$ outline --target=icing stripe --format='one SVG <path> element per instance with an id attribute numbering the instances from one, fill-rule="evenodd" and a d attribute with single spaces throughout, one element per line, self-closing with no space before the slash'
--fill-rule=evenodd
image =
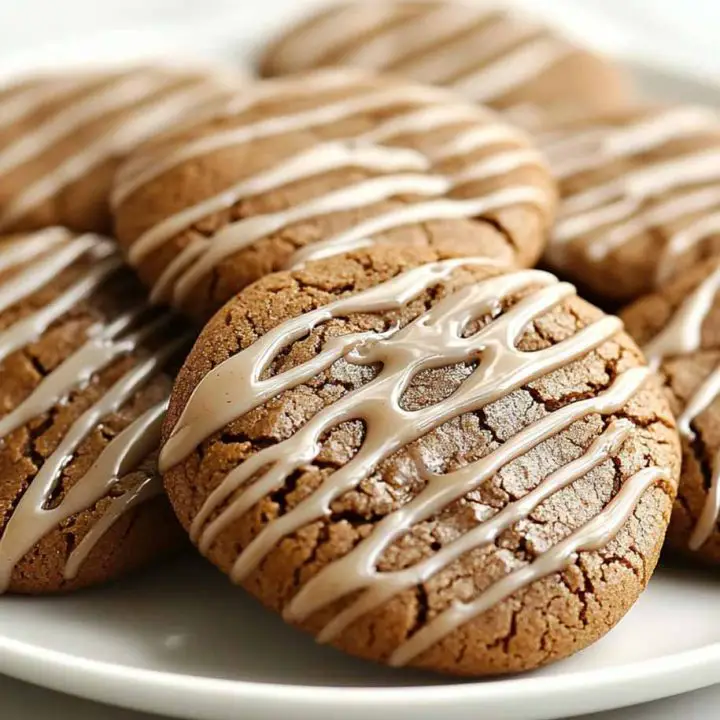
<path id="1" fill-rule="evenodd" d="M 0 536 L 0 593 L 7 589 L 15 566 L 40 539 L 71 516 L 96 504 L 121 477 L 134 470 L 159 444 L 159 433 L 165 402 L 148 411 L 111 441 L 84 476 L 75 482 L 56 505 L 48 507 L 65 467 L 83 441 L 95 430 L 105 417 L 116 412 L 159 372 L 170 356 L 175 354 L 189 338 L 182 336 L 164 344 L 157 350 L 142 358 L 98 400 L 73 422 L 54 450 L 38 469 L 10 514 Z M 0 246 L 0 268 L 19 271 L 0 285 L 0 311 L 12 306 L 53 282 L 57 276 L 82 260 L 90 260 L 83 274 L 50 302 L 0 332 L 0 362 L 16 351 L 37 340 L 57 321 L 86 299 L 123 265 L 114 244 L 94 234 L 75 237 L 63 230 L 55 229 L 38 233 Z M 87 331 L 87 340 L 41 380 L 34 390 L 0 420 L 0 441 L 12 432 L 65 400 L 73 390 L 84 385 L 116 359 L 139 350 L 147 340 L 163 332 L 171 317 L 164 315 L 137 326 L 146 311 L 145 306 L 139 306 L 104 327 L 97 323 Z M 120 514 L 150 496 L 151 480 L 146 476 L 123 496 L 112 501 L 107 516 L 91 529 L 69 558 L 65 571 L 67 580 L 74 577 L 82 563 L 105 531 Z"/>
<path id="2" fill-rule="evenodd" d="M 35 85 L 17 90 L 10 98 L 1 99 L 2 107 L 2 113 L 0 113 L 0 131 L 15 123 L 22 122 L 43 106 L 69 96 L 78 91 L 87 84 L 89 78 L 82 76 L 78 78 L 64 79 L 55 78 L 44 80 Z"/>
<path id="3" fill-rule="evenodd" d="M 645 468 L 625 481 L 621 489 L 602 512 L 582 527 L 541 555 L 532 563 L 503 577 L 470 603 L 457 602 L 444 612 L 429 622 L 400 646 L 390 657 L 389 665 L 402 667 L 453 631 L 510 596 L 514 593 L 543 578 L 563 570 L 574 562 L 580 552 L 602 549 L 614 538 L 632 514 L 644 493 L 655 485 L 669 481 L 668 473 L 660 468 Z"/>
<path id="4" fill-rule="evenodd" d="M 0 247 L 0 273 L 4 273 L 11 269 L 36 258 L 53 248 L 58 244 L 68 241 L 72 238 L 72 234 L 63 228 L 57 228 L 53 227 L 33 234 L 29 236 L 23 236 L 16 240 L 6 240 Z"/>
<path id="5" fill-rule="evenodd" d="M 716 296 L 720 289 L 720 264 L 682 303 L 659 334 L 646 344 L 644 351 L 653 367 L 659 368 L 664 360 L 697 352 L 703 347 L 702 332 L 704 322 L 714 305 Z M 703 381 L 688 400 L 682 413 L 678 418 L 678 430 L 685 440 L 692 442 L 696 436 L 692 424 L 696 417 L 706 410 L 717 398 L 720 391 L 720 367 L 716 367 Z M 708 495 L 689 542 L 690 549 L 697 551 L 707 542 L 715 529 L 720 511 L 720 451 L 712 458 L 712 474 Z"/>
<path id="6" fill-rule="evenodd" d="M 550 200 L 531 184 L 507 188 L 475 198 L 436 200 L 464 185 L 479 184 L 523 168 L 544 168 L 543 156 L 528 147 L 524 135 L 498 122 L 481 108 L 455 104 L 437 104 L 438 98 L 447 96 L 436 89 L 402 86 L 392 90 L 371 90 L 350 84 L 349 88 L 360 95 L 353 95 L 286 115 L 268 117 L 218 131 L 136 164 L 134 169 L 125 169 L 114 191 L 114 204 L 120 203 L 142 185 L 185 162 L 208 153 L 261 139 L 324 126 L 358 114 L 398 107 L 399 114 L 388 117 L 369 130 L 319 144 L 250 175 L 194 205 L 183 208 L 141 234 L 127 252 L 132 265 L 138 266 L 144 259 L 196 223 L 243 200 L 329 172 L 354 168 L 368 170 L 373 176 L 272 213 L 251 216 L 229 223 L 207 237 L 197 232 L 169 261 L 152 287 L 151 300 L 183 307 L 200 281 L 232 255 L 295 224 L 330 215 L 369 207 L 394 198 L 408 206 L 371 218 L 334 237 L 322 239 L 292 255 L 290 265 L 377 242 L 376 234 L 416 223 L 436 220 L 470 218 L 516 205 L 530 205 L 549 215 Z M 398 142 L 399 137 L 445 128 L 458 128 L 451 138 L 419 151 L 403 147 L 389 147 L 377 143 Z M 460 158 L 466 165 L 447 175 L 438 171 L 442 164 Z M 473 161 L 468 154 L 488 150 L 488 156 Z M 264 100 L 283 98 L 267 91 L 259 94 Z M 493 144 L 512 146 L 491 153 Z"/>
<path id="7" fill-rule="evenodd" d="M 497 58 L 502 58 L 504 53 L 521 43 L 537 36 L 540 30 L 538 26 L 505 17 L 497 17 L 474 32 L 465 35 L 452 44 L 448 44 L 421 56 L 399 63 L 396 71 L 431 84 L 445 85 L 455 87 L 469 76 L 482 71 L 478 69 Z"/>
<path id="8" fill-rule="evenodd" d="M 478 199 L 459 200 L 451 199 L 443 199 L 410 205 L 370 219 L 351 228 L 347 231 L 324 241 L 318 241 L 296 252 L 287 264 L 290 268 L 302 263 L 346 251 L 372 243 L 371 236 L 411 224 L 451 219 L 478 218 L 485 214 L 493 213 L 514 205 L 525 204 L 545 210 L 548 199 L 545 193 L 536 188 L 519 186 L 501 190 Z"/>
<path id="9" fill-rule="evenodd" d="M 306 130 L 335 123 L 352 116 L 406 104 L 420 104 L 438 99 L 440 90 L 430 88 L 410 86 L 375 92 L 368 92 L 358 97 L 352 97 L 288 115 L 271 117 L 245 125 L 221 131 L 186 144 L 171 154 L 148 164 L 140 164 L 132 174 L 128 169 L 120 177 L 113 192 L 112 203 L 115 208 L 139 188 L 179 165 L 195 158 L 235 146 L 300 130 Z M 446 94 L 440 94 L 446 99 Z"/>
<path id="10" fill-rule="evenodd" d="M 51 147 L 86 124 L 100 120 L 105 116 L 133 106 L 161 89 L 167 80 L 156 76 L 131 74 L 127 76 L 120 76 L 109 84 L 65 108 L 38 127 L 24 134 L 13 143 L 0 151 L 0 175 L 8 173 L 19 166 L 40 156 Z"/>
<path id="11" fill-rule="evenodd" d="M 354 65 L 377 70 L 386 70 L 427 83 L 450 86 L 476 101 L 491 103 L 533 82 L 577 51 L 566 40 L 550 36 L 543 27 L 495 7 L 470 7 L 449 2 L 420 9 L 403 2 L 392 2 L 382 6 L 357 2 L 324 14 L 284 39 L 274 51 L 270 62 L 282 71 L 332 64 Z"/>
<path id="12" fill-rule="evenodd" d="M 92 506 L 107 493 L 118 478 L 103 473 L 106 459 L 102 454 L 92 469 L 71 488 L 61 502 L 53 508 L 45 507 L 59 480 L 63 468 L 72 457 L 80 445 L 105 417 L 116 412 L 157 373 L 170 356 L 187 340 L 182 338 L 169 344 L 136 365 L 110 388 L 101 398 L 75 421 L 52 454 L 45 460 L 10 516 L 0 539 L 0 592 L 7 590 L 14 567 L 35 544 L 51 530 L 69 517 Z M 124 433 L 119 435 L 121 451 L 125 451 L 130 462 L 120 465 L 128 472 L 131 462 L 140 460 L 138 450 L 152 450 L 153 437 L 134 439 L 128 449 L 125 445 L 133 435 Z M 111 444 L 105 449 L 106 457 L 118 451 L 118 447 Z"/>
<path id="13" fill-rule="evenodd" d="M 467 33 L 468 29 L 492 17 L 492 11 L 486 8 L 470 8 L 466 6 L 449 5 L 432 8 L 429 12 L 408 20 L 404 23 L 387 28 L 371 40 L 364 42 L 356 49 L 343 54 L 342 60 L 345 64 L 377 70 L 389 70 L 394 65 L 398 74 L 410 75 L 408 59 L 416 55 L 421 55 L 445 43 L 453 42 L 458 35 Z"/>
<path id="14" fill-rule="evenodd" d="M 8 226 L 42 203 L 47 201 L 63 188 L 80 179 L 94 169 L 118 155 L 122 155 L 159 132 L 173 120 L 181 116 L 215 95 L 216 91 L 200 85 L 189 89 L 179 90 L 156 101 L 145 104 L 133 111 L 132 116 L 126 119 L 117 127 L 72 155 L 37 180 L 26 187 L 0 210 L 0 229 Z"/>
<path id="15" fill-rule="evenodd" d="M 43 287 L 61 272 L 69 267 L 90 250 L 98 245 L 98 240 L 96 236 L 88 234 L 67 240 L 57 251 L 35 262 L 5 282 L 0 287 L 0 313 Z"/>
<path id="16" fill-rule="evenodd" d="M 130 262 L 136 264 L 171 238 L 207 216 L 231 206 L 244 198 L 261 194 L 295 182 L 341 168 L 350 167 L 387 172 L 421 170 L 428 169 L 428 162 L 421 154 L 411 150 L 343 144 L 339 142 L 319 145 L 301 152 L 266 171 L 242 180 L 229 188 L 206 200 L 169 217 L 143 234 L 131 247 L 129 253 Z"/>
<path id="17" fill-rule="evenodd" d="M 501 534 L 520 521 L 528 518 L 543 502 L 585 475 L 617 453 L 632 431 L 632 424 L 627 421 L 613 421 L 583 455 L 552 473 L 523 497 L 507 505 L 489 519 L 481 523 L 424 560 L 401 571 L 377 573 L 372 558 L 376 553 L 375 544 L 382 533 L 374 532 L 341 559 L 309 580 L 287 605 L 283 616 L 290 622 L 302 622 L 319 609 L 317 598 L 333 597 L 333 580 L 339 573 L 352 574 L 356 577 L 355 590 L 363 590 L 363 594 L 334 618 L 323 630 L 318 638 L 319 642 L 327 642 L 338 636 L 353 622 L 403 591 L 428 581 L 431 577 L 466 553 L 485 547 L 499 538 Z M 425 478 L 450 483 L 464 475 L 464 484 L 486 482 L 498 468 L 499 462 L 491 462 L 492 455 L 452 473 L 440 476 L 425 472 Z"/>
<path id="18" fill-rule="evenodd" d="M 24 319 L 17 322 L 5 331 L 0 331 L 0 361 L 4 359 L 10 354 L 38 339 L 52 324 L 95 291 L 109 276 L 123 267 L 122 260 L 115 254 L 105 260 L 101 260 L 102 254 L 98 254 L 98 264 L 91 268 L 86 275 L 76 282 L 49 304 Z M 106 255 L 110 255 L 112 251 L 108 250 Z"/>
<path id="19" fill-rule="evenodd" d="M 720 209 L 720 195 L 714 185 L 720 178 L 720 150 L 704 147 L 692 152 L 670 154 L 664 159 L 647 158 L 644 166 L 567 196 L 561 205 L 559 219 L 548 250 L 548 258 L 560 268 L 567 263 L 567 245 L 579 243 L 590 259 L 599 261 L 649 230 L 679 221 L 696 213 Z M 717 135 L 720 124 L 717 112 L 708 108 L 682 106 L 659 111 L 623 127 L 595 126 L 564 134 L 549 134 L 541 143 L 554 175 L 562 180 L 582 185 L 575 177 L 591 171 L 603 172 L 606 179 L 612 164 L 654 153 L 673 143 Z M 660 250 L 653 279 L 656 285 L 672 276 L 676 259 L 707 239 L 720 233 L 716 211 L 712 220 L 699 220 L 679 229 Z M 689 191 L 678 197 L 672 193 L 685 188 Z"/>

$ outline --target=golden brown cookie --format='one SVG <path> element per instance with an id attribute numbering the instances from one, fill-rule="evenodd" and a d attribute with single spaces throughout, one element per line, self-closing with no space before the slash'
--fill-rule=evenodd
<path id="1" fill-rule="evenodd" d="M 547 264 L 599 298 L 611 302 L 626 301 L 658 288 L 702 259 L 720 253 L 720 115 L 714 109 L 691 106 L 676 106 L 659 108 L 644 108 L 575 122 L 537 138 L 560 185 L 561 201 L 558 220 L 546 252 Z"/>
<path id="2" fill-rule="evenodd" d="M 626 105 L 633 94 L 626 72 L 606 59 L 574 44 L 547 26 L 489 3 L 421 2 L 354 0 L 333 5 L 288 30 L 266 48 L 260 61 L 260 72 L 268 77 L 334 65 L 354 66 L 390 72 L 426 83 L 451 87 L 464 97 L 504 111 L 512 109 L 513 118 L 532 127 L 539 112 L 554 114 L 581 110 L 598 112 Z"/>
<path id="3" fill-rule="evenodd" d="M 64 225 L 74 230 L 103 232 L 110 229 L 108 195 L 113 176 L 122 158 L 149 138 L 218 103 L 242 84 L 239 77 L 217 71 L 144 66 L 123 70 L 81 74 L 67 72 L 27 79 L 0 90 L 0 233 L 34 230 L 54 225 Z"/>
<path id="4" fill-rule="evenodd" d="M 196 318 L 206 319 L 239 289 L 267 273 L 353 247 L 384 242 L 434 247 L 445 255 L 485 255 L 523 266 L 533 264 L 542 250 L 554 213 L 555 189 L 543 161 L 524 134 L 499 120 L 493 113 L 459 100 L 445 91 L 350 70 L 320 72 L 290 80 L 268 81 L 240 98 L 247 107 L 150 147 L 132 157 L 118 175 L 113 194 L 117 236 L 142 279 L 153 288 L 153 299 L 166 301 Z"/>
<path id="5" fill-rule="evenodd" d="M 644 345 L 649 359 L 657 365 L 664 380 L 666 395 L 676 416 L 683 443 L 683 459 L 681 480 L 668 534 L 668 543 L 672 548 L 713 564 L 720 564 L 720 529 L 718 525 L 720 504 L 720 260 L 714 259 L 705 262 L 653 293 L 640 299 L 622 313 L 628 330 L 640 344 Z"/>
<path id="6" fill-rule="evenodd" d="M 480 258 L 443 260 L 436 250 L 376 246 L 264 277 L 237 295 L 206 326 L 179 375 L 171 397 L 160 460 L 166 488 L 179 519 L 206 557 L 287 621 L 352 654 L 387 663 L 469 675 L 515 672 L 560 659 L 592 643 L 611 628 L 639 596 L 655 566 L 674 499 L 680 452 L 675 425 L 659 384 L 619 322 L 574 295 L 573 287 L 540 270 L 504 271 Z"/>
<path id="7" fill-rule="evenodd" d="M 77 236 L 56 227 L 33 235 L 9 237 L 0 241 L 0 523 L 0 591 L 35 594 L 76 589 L 114 578 L 180 546 L 182 535 L 163 494 L 157 466 L 160 427 L 171 383 L 163 369 L 189 339 L 177 320 L 144 306 L 143 292 L 111 242 L 96 235 Z"/>

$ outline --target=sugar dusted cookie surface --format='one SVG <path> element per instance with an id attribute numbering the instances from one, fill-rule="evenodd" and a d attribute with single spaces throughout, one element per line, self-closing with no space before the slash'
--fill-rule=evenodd
<path id="1" fill-rule="evenodd" d="M 661 289 L 666 282 L 680 275 L 705 258 L 720 254 L 720 114 L 714 109 L 692 106 L 674 106 L 634 110 L 583 119 L 536 138 L 560 186 L 561 205 L 545 258 L 548 265 L 594 295 L 606 301 L 628 301 L 654 289 Z"/>
<path id="2" fill-rule="evenodd" d="M 668 534 L 668 543 L 673 549 L 715 565 L 720 564 L 720 531 L 719 526 L 720 504 L 720 260 L 712 259 L 692 269 L 657 291 L 637 301 L 622 313 L 628 330 L 643 345 L 650 360 L 656 364 L 664 380 L 665 390 L 676 417 L 683 442 L 683 459 L 681 480 Z"/>
<path id="3" fill-rule="evenodd" d="M 123 264 L 114 243 L 95 235 L 77 235 L 55 228 L 34 234 L 0 239 L 0 532 L 0 591 L 36 594 L 70 590 L 112 579 L 181 545 L 181 535 L 163 493 L 156 462 L 160 429 L 171 381 L 163 369 L 180 348 L 184 332 L 175 319 L 144 307 L 142 289 Z"/>
<path id="4" fill-rule="evenodd" d="M 627 104 L 632 94 L 630 84 L 623 70 L 602 57 L 579 47 L 546 26 L 527 17 L 498 8 L 497 3 L 485 2 L 472 3 L 443 0 L 436 2 L 372 2 L 357 0 L 333 4 L 287 31 L 267 47 L 260 62 L 260 72 L 271 77 L 325 66 L 344 65 L 394 73 L 425 83 L 450 87 L 466 98 L 504 111 L 512 108 L 515 119 L 532 124 L 534 109 L 552 113 L 579 110 L 605 110 Z"/>
<path id="5" fill-rule="evenodd" d="M 0 233 L 34 230 L 54 225 L 64 225 L 74 230 L 104 232 L 110 229 L 108 197 L 113 176 L 121 159 L 133 149 L 153 136 L 179 124 L 202 109 L 217 103 L 231 90 L 242 86 L 246 81 L 229 73 L 207 69 L 143 66 L 123 70 L 89 73 L 68 72 L 30 78 L 0 89 Z"/>
<path id="6" fill-rule="evenodd" d="M 376 246 L 264 277 L 238 294 L 207 325 L 179 374 L 170 402 L 161 457 L 165 485 L 179 519 L 208 558 L 287 621 L 348 652 L 373 660 L 468 675 L 494 674 L 529 669 L 569 655 L 596 640 L 618 621 L 648 582 L 663 541 L 679 470 L 679 445 L 673 421 L 658 382 L 619 323 L 574 295 L 573 289 L 541 270 L 501 270 L 480 259 L 444 260 L 435 250 Z"/>
<path id="7" fill-rule="evenodd" d="M 555 188 L 542 159 L 525 135 L 485 109 L 469 104 L 443 90 L 346 69 L 263 83 L 239 97 L 219 118 L 147 148 L 130 159 L 117 176 L 113 197 L 117 234 L 133 266 L 152 289 L 153 297 L 204 320 L 237 291 L 266 273 L 359 246 L 386 243 L 433 247 L 445 255 L 485 255 L 507 263 L 529 266 L 539 257 L 555 212 Z"/>

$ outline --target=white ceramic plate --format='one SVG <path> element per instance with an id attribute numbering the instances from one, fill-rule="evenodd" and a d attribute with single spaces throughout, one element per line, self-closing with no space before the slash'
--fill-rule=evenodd
<path id="1" fill-rule="evenodd" d="M 467 682 L 406 671 L 394 671 L 343 656 L 284 626 L 198 558 L 188 558 L 121 584 L 68 597 L 44 599 L 0 598 L 0 672 L 65 692 L 128 707 L 199 720 L 281 718 L 285 720 L 366 720 L 373 712 L 382 718 L 396 712 L 421 720 L 478 720 L 542 720 L 608 709 L 667 696 L 720 681 L 720 605 L 716 578 L 678 569 L 661 569 L 640 601 L 616 629 L 593 647 L 566 661 L 530 675 L 483 682 Z M 30 62 L 54 63 L 158 54 L 186 46 L 184 34 L 158 35 L 122 36 L 122 42 L 97 41 L 91 50 L 59 45 L 29 56 Z M 660 98 L 720 103 L 720 91 L 674 74 L 645 68 L 634 69 L 647 89 Z M 206 36 L 199 53 L 228 55 L 231 34 L 221 31 Z M 28 66 L 21 57 L 5 68 L 15 70 Z"/>

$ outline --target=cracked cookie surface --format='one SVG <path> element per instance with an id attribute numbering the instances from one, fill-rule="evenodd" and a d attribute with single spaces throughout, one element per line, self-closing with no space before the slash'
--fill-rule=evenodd
<path id="1" fill-rule="evenodd" d="M 202 552 L 257 598 L 291 622 L 343 650 L 373 660 L 468 675 L 494 674 L 528 669 L 562 658 L 592 643 L 610 629 L 636 600 L 654 570 L 670 514 L 679 467 L 679 445 L 673 419 L 656 377 L 643 368 L 643 356 L 618 323 L 584 301 L 547 272 L 505 271 L 478 259 L 447 261 L 437 250 L 376 246 L 264 277 L 236 295 L 206 326 L 177 378 L 169 407 L 160 462 L 166 488 L 178 517 Z"/>
<path id="2" fill-rule="evenodd" d="M 143 281 L 152 287 L 153 296 L 203 321 L 242 287 L 267 273 L 359 246 L 383 242 L 435 248 L 446 256 L 484 255 L 522 266 L 532 265 L 541 253 L 555 210 L 555 188 L 542 159 L 525 135 L 486 110 L 469 104 L 444 91 L 347 69 L 261 83 L 236 99 L 236 108 L 205 125 L 143 149 L 129 160 L 117 177 L 113 197 L 117 236 Z"/>
<path id="3" fill-rule="evenodd" d="M 231 89 L 237 89 L 246 82 L 240 77 L 207 69 L 144 66 L 96 73 L 64 72 L 28 77 L 0 90 L 0 233 L 6 233 L 36 230 L 55 225 L 62 225 L 77 231 L 109 232 L 111 223 L 108 199 L 113 177 L 122 159 L 132 150 L 154 136 L 221 101 Z"/>
<path id="4" fill-rule="evenodd" d="M 683 446 L 682 476 L 668 534 L 668 543 L 673 549 L 712 564 L 720 564 L 720 531 L 718 527 L 720 455 L 720 291 L 720 260 L 715 259 L 704 262 L 660 290 L 637 301 L 622 313 L 628 332 L 647 349 L 648 357 L 657 363 L 671 407 L 677 418 Z"/>
<path id="5" fill-rule="evenodd" d="M 501 9 L 490 3 L 464 4 L 456 2 L 397 2 L 369 3 L 358 0 L 334 5 L 290 28 L 266 48 L 260 60 L 260 72 L 266 76 L 281 75 L 325 66 L 344 65 L 389 72 L 430 84 L 450 87 L 466 98 L 503 111 L 511 111 L 510 116 L 532 128 L 538 115 L 584 111 L 601 111 L 627 104 L 632 94 L 631 84 L 624 70 L 610 61 L 574 44 L 551 29 L 527 16 Z"/>
<path id="6" fill-rule="evenodd" d="M 57 228 L 31 235 L 3 238 L 0 242 L 0 504 L 0 591 L 35 594 L 72 590 L 110 580 L 182 546 L 182 534 L 163 494 L 156 463 L 160 425 L 171 382 L 163 370 L 182 330 L 167 317 L 143 307 L 143 289 L 123 263 L 113 243 L 94 235 L 77 236 Z"/>

